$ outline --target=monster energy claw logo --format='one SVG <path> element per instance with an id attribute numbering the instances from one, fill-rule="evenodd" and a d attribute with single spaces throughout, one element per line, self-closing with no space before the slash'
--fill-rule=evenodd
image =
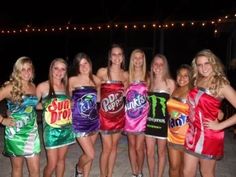
<path id="1" fill-rule="evenodd" d="M 159 104 L 160 103 L 163 116 L 165 116 L 166 104 L 166 99 L 162 97 L 159 97 L 155 95 L 151 95 L 150 97 L 149 95 L 149 99 L 151 103 L 152 117 L 156 117 L 156 113 L 157 105 L 158 100 L 159 100 Z"/>

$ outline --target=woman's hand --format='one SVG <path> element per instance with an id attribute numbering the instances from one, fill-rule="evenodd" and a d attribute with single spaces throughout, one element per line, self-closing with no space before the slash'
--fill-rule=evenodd
<path id="1" fill-rule="evenodd" d="M 12 127 L 10 126 L 15 126 L 16 125 L 14 120 L 12 118 L 8 117 L 9 118 L 3 118 L 2 123 L 2 125 Z"/>
<path id="2" fill-rule="evenodd" d="M 209 120 L 203 124 L 205 125 L 204 126 L 208 128 L 208 129 L 217 130 L 221 130 L 222 128 L 221 129 L 221 124 L 218 119 L 214 120 Z"/>

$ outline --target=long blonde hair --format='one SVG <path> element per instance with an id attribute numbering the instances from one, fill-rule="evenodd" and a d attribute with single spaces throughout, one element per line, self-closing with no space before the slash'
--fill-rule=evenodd
<path id="1" fill-rule="evenodd" d="M 134 60 L 133 62 L 135 54 L 138 53 L 142 54 L 143 60 L 142 71 L 142 75 L 141 77 L 142 81 L 146 81 L 147 80 L 146 65 L 146 56 L 143 50 L 139 49 L 134 49 L 136 50 L 133 50 L 130 57 L 129 70 L 129 82 L 135 81 L 133 80 L 135 79 L 134 76 L 135 78 L 134 74 L 135 70 L 134 72 Z"/>
<path id="2" fill-rule="evenodd" d="M 197 81 L 202 78 L 201 74 L 199 74 L 197 67 L 197 60 L 198 58 L 203 56 L 207 58 L 209 63 L 211 64 L 213 72 L 211 79 L 209 79 L 210 91 L 214 96 L 219 96 L 220 87 L 221 89 L 224 85 L 229 84 L 229 82 L 224 72 L 224 67 L 220 60 L 212 51 L 208 49 L 204 49 L 197 53 L 192 62 L 193 72 L 193 82 L 195 87 L 197 85 Z"/>
<path id="3" fill-rule="evenodd" d="M 30 81 L 31 82 L 33 82 L 34 74 L 34 67 L 31 58 L 30 58 L 26 56 L 21 56 L 23 57 L 18 58 L 13 67 L 13 72 L 11 74 L 9 81 L 5 82 L 4 85 L 5 86 L 10 84 L 11 86 L 12 84 L 12 89 L 10 93 L 11 95 L 11 99 L 12 101 L 17 103 L 21 103 L 23 98 L 22 97 L 24 94 L 24 92 L 22 88 L 23 86 L 22 82 L 22 78 L 21 78 L 20 74 L 22 70 L 23 65 L 27 63 L 31 65 L 33 74 L 32 73 L 32 77 Z"/>

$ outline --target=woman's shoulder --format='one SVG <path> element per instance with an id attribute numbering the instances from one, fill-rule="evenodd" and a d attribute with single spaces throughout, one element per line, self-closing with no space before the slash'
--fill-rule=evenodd
<path id="1" fill-rule="evenodd" d="M 40 83 L 37 85 L 37 89 L 43 90 L 47 89 L 48 91 L 49 85 L 49 81 L 47 80 L 48 81 L 44 81 Z"/>
<path id="2" fill-rule="evenodd" d="M 70 83 L 74 83 L 72 82 L 77 81 L 78 77 L 79 76 L 70 76 L 72 77 L 68 77 L 70 78 L 68 79 Z"/>
<path id="3" fill-rule="evenodd" d="M 107 70 L 108 72 L 107 68 L 101 67 L 103 68 L 99 68 L 96 75 L 99 79 L 104 80 L 106 79 L 103 79 L 108 77 L 107 73 L 108 74 Z"/>
<path id="4" fill-rule="evenodd" d="M 98 69 L 97 74 L 98 76 L 98 74 L 102 74 L 107 73 L 107 67 L 102 67 Z"/>
<path id="5" fill-rule="evenodd" d="M 125 70 L 123 70 L 123 74 L 126 76 L 130 75 L 129 74 L 129 72 Z"/>
<path id="6" fill-rule="evenodd" d="M 93 73 L 93 78 L 96 84 L 96 85 L 100 85 L 101 83 L 101 79 L 95 75 Z"/>
<path id="7" fill-rule="evenodd" d="M 171 79 L 167 79 L 167 84 L 172 87 L 175 87 L 176 83 L 173 79 L 169 78 Z"/>

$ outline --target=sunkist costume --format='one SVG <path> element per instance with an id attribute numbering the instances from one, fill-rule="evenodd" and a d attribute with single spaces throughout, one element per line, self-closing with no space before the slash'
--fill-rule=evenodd
<path id="1" fill-rule="evenodd" d="M 76 88 L 72 93 L 72 100 L 73 104 L 72 111 L 72 118 L 73 130 L 76 136 L 77 137 L 81 137 L 90 135 L 95 133 L 99 131 L 100 124 L 99 123 L 99 117 L 97 107 L 97 91 L 95 87 L 89 86 L 84 86 L 82 87 Z"/>
<path id="2" fill-rule="evenodd" d="M 113 133 L 120 132 L 123 130 L 125 121 L 124 96 L 124 86 L 122 82 L 120 81 L 108 81 L 105 83 L 101 84 L 101 98 L 99 114 L 100 118 L 100 131 L 103 133 Z"/>
<path id="3" fill-rule="evenodd" d="M 48 149 L 58 148 L 67 145 L 71 144 L 75 142 L 74 135 L 72 129 L 72 121 L 71 106 L 71 102 L 68 96 L 63 92 L 55 92 L 55 96 L 53 96 L 49 97 L 48 95 L 44 96 L 42 101 L 44 110 L 43 108 L 44 126 L 43 125 L 44 130 L 43 133 L 45 148 Z"/>
<path id="4" fill-rule="evenodd" d="M 28 156 L 32 156 L 39 153 L 41 149 L 40 147 L 40 143 L 38 131 L 37 121 L 36 106 L 38 102 L 38 100 L 36 96 L 30 95 L 24 95 L 21 103 L 16 103 L 10 100 L 7 100 L 7 103 L 8 109 L 10 113 L 9 117 L 13 118 L 16 124 L 16 126 L 10 127 L 6 126 L 5 129 L 5 136 L 4 151 L 4 155 L 9 156 L 22 156 L 26 157 Z"/>
<path id="5" fill-rule="evenodd" d="M 126 91 L 125 111 L 125 124 L 124 131 L 127 133 L 141 133 L 145 131 L 146 126 L 147 116 L 149 108 L 149 104 L 147 96 L 147 86 L 145 82 L 137 81 L 136 82 L 132 82 L 128 87 Z"/>
<path id="6" fill-rule="evenodd" d="M 150 103 L 150 108 L 148 116 L 146 128 L 145 132 L 146 136 L 150 136 L 155 138 L 166 139 L 167 137 L 167 128 L 169 116 L 167 110 L 167 108 L 166 103 L 169 98 L 169 94 L 167 91 L 163 90 L 154 90 L 156 91 L 148 92 L 148 96 Z"/>
<path id="7" fill-rule="evenodd" d="M 186 151 L 194 155 L 199 156 L 205 158 L 214 159 L 218 159 L 223 156 L 224 142 L 224 130 L 217 131 L 209 129 L 204 126 L 204 122 L 211 120 L 215 120 L 218 118 L 218 114 L 220 109 L 221 99 L 219 99 L 210 94 L 210 92 L 208 89 L 198 88 L 194 88 L 189 92 L 188 99 L 188 103 L 190 108 L 189 121 L 189 127 L 186 135 L 186 139 L 185 143 Z"/>

